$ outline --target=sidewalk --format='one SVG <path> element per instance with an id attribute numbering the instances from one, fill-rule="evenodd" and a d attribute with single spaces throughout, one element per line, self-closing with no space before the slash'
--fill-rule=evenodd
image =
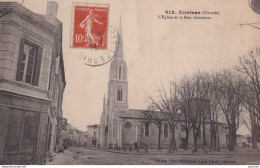
<path id="1" fill-rule="evenodd" d="M 138 152 L 134 150 L 130 151 L 118 150 L 106 150 L 98 148 L 75 147 L 69 148 L 62 153 L 54 153 L 51 160 L 47 161 L 46 165 L 70 165 L 91 164 L 95 165 L 98 164 L 102 165 L 107 164 L 167 164 L 163 162 L 160 162 L 166 160 L 168 164 L 175 164 L 175 162 L 171 162 L 176 160 L 176 164 L 184 164 L 183 160 L 184 161 L 195 161 L 194 165 L 195 164 L 200 164 L 200 161 L 207 161 L 208 165 L 210 162 L 208 161 L 214 161 L 214 164 L 227 164 L 225 161 L 229 162 L 228 164 L 258 164 L 260 156 L 260 151 L 255 149 L 240 149 L 236 152 L 231 152 L 226 149 L 222 149 L 219 153 L 215 151 L 206 153 L 200 149 L 197 153 L 192 153 L 191 150 L 179 150 L 172 153 L 167 153 L 167 149 L 163 149 L 159 151 L 155 149 L 149 149 L 147 154 L 143 148 Z"/>
<path id="2" fill-rule="evenodd" d="M 73 153 L 68 150 L 64 150 L 64 153 L 54 153 L 54 154 L 50 160 L 46 161 L 46 165 L 54 165 L 52 164 L 59 165 L 64 165 L 77 164 L 77 162 L 74 158 L 73 160 Z"/>
<path id="3" fill-rule="evenodd" d="M 121 149 L 121 150 L 103 149 L 96 148 L 92 148 L 90 149 L 99 150 L 103 150 L 108 152 L 124 154 L 143 155 L 260 155 L 260 150 L 258 149 L 240 149 L 237 151 L 230 151 L 226 149 L 222 149 L 220 152 L 214 151 L 209 152 L 209 151 L 206 152 L 199 149 L 198 152 L 194 153 L 193 154 L 191 150 L 181 150 L 173 151 L 172 153 L 168 153 L 166 148 L 158 151 L 157 149 L 148 149 L 148 153 L 146 153 L 144 149 L 140 149 L 138 153 L 135 149 L 131 151 L 127 150 L 125 151 Z"/>

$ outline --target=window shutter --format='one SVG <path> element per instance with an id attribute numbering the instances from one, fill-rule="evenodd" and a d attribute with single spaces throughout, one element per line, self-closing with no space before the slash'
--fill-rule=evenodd
<path id="1" fill-rule="evenodd" d="M 41 69 L 42 55 L 42 50 L 43 50 L 40 46 L 39 48 L 37 57 L 35 69 L 34 73 L 33 82 L 32 84 L 36 86 L 38 86 L 39 82 L 40 71 Z"/>
<path id="2" fill-rule="evenodd" d="M 17 81 L 21 81 L 22 79 L 21 74 L 20 76 L 21 67 L 21 63 L 24 50 L 24 41 L 26 40 L 22 39 L 21 38 L 20 51 L 18 61 L 17 69 L 16 78 Z"/>

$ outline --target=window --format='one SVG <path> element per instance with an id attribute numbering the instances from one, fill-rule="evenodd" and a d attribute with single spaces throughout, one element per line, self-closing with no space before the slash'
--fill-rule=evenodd
<path id="1" fill-rule="evenodd" d="M 119 79 L 121 79 L 121 65 L 119 68 Z"/>
<path id="2" fill-rule="evenodd" d="M 166 122 L 164 125 L 164 138 L 168 138 L 168 124 Z"/>
<path id="3" fill-rule="evenodd" d="M 16 156 L 18 155 L 19 143 L 20 129 L 22 121 L 22 111 L 18 110 L 13 110 L 8 108 L 4 108 L 4 111 L 7 111 L 8 117 L 8 119 L 2 121 L 6 122 L 7 127 L 7 131 L 4 147 L 4 154 L 8 156 Z"/>
<path id="4" fill-rule="evenodd" d="M 181 132 L 185 132 L 185 126 L 183 125 L 181 125 Z"/>
<path id="5" fill-rule="evenodd" d="M 149 136 L 149 128 L 150 124 L 151 123 L 147 122 L 145 124 L 145 136 Z"/>
<path id="6" fill-rule="evenodd" d="M 18 81 L 23 81 L 30 84 L 34 85 L 38 85 L 39 79 L 41 62 L 42 54 L 42 49 L 38 46 L 24 39 L 22 39 L 21 43 L 19 60 L 18 63 L 16 79 Z"/>
<path id="7" fill-rule="evenodd" d="M 24 115 L 24 128 L 20 150 L 20 152 L 21 154 L 32 155 L 35 150 L 36 150 L 37 142 L 38 129 L 39 119 L 39 115 L 38 113 L 30 112 L 26 112 Z"/>
<path id="8" fill-rule="evenodd" d="M 92 140 L 92 145 L 96 145 L 96 140 Z"/>
<path id="9" fill-rule="evenodd" d="M 94 137 L 96 137 L 96 132 L 94 132 Z"/>
<path id="10" fill-rule="evenodd" d="M 181 138 L 181 149 L 185 149 L 186 147 L 186 138 Z"/>
<path id="11" fill-rule="evenodd" d="M 201 137 L 201 126 L 199 126 L 199 128 L 197 130 L 197 137 Z"/>
<path id="12" fill-rule="evenodd" d="M 126 122 L 125 124 L 125 128 L 130 129 L 132 126 L 133 125 L 129 122 Z"/>
<path id="13" fill-rule="evenodd" d="M 117 101 L 122 101 L 122 89 L 118 89 L 117 94 Z"/>
<path id="14" fill-rule="evenodd" d="M 39 120 L 39 114 L 34 112 L 27 111 L 23 111 L 11 109 L 7 109 L 9 112 L 8 130 L 5 142 L 4 154 L 8 156 L 26 155 L 31 156 L 32 156 L 36 149 L 37 145 L 38 138 Z"/>

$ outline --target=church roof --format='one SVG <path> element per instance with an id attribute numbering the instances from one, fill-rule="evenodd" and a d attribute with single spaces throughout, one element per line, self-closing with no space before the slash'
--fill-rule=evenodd
<path id="1" fill-rule="evenodd" d="M 136 119 L 139 118 L 137 119 L 143 118 L 142 115 L 142 113 L 137 110 L 130 109 L 127 111 L 122 111 L 119 113 L 119 117 L 122 118 L 131 118 Z"/>
<path id="2" fill-rule="evenodd" d="M 147 112 L 150 112 L 147 110 L 131 109 L 127 110 L 129 111 L 121 111 L 119 114 L 119 118 L 124 118 L 139 119 L 145 119 L 144 115 L 146 111 Z M 158 115 L 156 115 L 162 119 L 164 118 L 162 114 L 158 112 Z"/>
<path id="3" fill-rule="evenodd" d="M 140 119 L 145 120 L 145 113 L 151 112 L 149 110 L 145 110 L 133 109 L 127 109 L 129 110 L 121 111 L 119 113 L 119 118 L 134 119 Z M 156 115 L 157 118 L 162 120 L 166 120 L 163 114 L 158 111 L 155 111 Z M 210 123 L 210 120 L 207 118 L 205 122 L 206 123 Z M 224 124 L 222 123 L 218 121 L 219 124 Z M 182 119 L 181 122 L 184 122 Z"/>

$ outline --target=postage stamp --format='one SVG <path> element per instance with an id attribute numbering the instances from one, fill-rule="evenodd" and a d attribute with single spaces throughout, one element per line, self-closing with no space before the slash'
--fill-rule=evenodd
<path id="1" fill-rule="evenodd" d="M 73 32 L 71 40 L 71 47 L 76 48 L 88 48 L 103 49 L 107 49 L 108 28 L 109 6 L 110 5 L 90 4 L 74 4 L 73 9 L 74 16 L 73 21 Z"/>
<path id="2" fill-rule="evenodd" d="M 107 63 L 112 60 L 118 49 L 120 41 L 119 35 L 116 27 L 109 24 L 109 4 L 100 4 L 78 3 L 73 3 L 72 11 L 73 11 L 72 17 L 71 32 L 71 48 L 79 49 L 79 56 L 83 61 L 85 65 L 92 66 L 99 66 Z"/>
<path id="3" fill-rule="evenodd" d="M 83 60 L 84 64 L 90 66 L 94 66 L 92 67 L 103 65 L 107 63 L 111 60 L 112 60 L 116 53 L 117 53 L 120 43 L 120 38 L 117 29 L 113 26 L 109 26 L 108 31 L 108 38 L 107 49 L 99 50 L 101 49 L 92 48 L 89 50 L 84 51 L 80 52 L 80 53 L 79 57 Z"/>

